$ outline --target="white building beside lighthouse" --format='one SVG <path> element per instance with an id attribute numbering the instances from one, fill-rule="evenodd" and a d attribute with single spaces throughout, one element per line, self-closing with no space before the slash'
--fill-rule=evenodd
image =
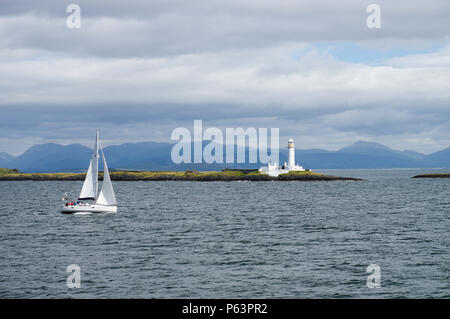
<path id="1" fill-rule="evenodd" d="M 278 166 L 277 163 L 268 163 L 268 166 L 262 167 L 257 171 L 267 175 L 276 177 L 282 174 L 288 173 L 291 171 L 306 171 L 303 167 L 295 163 L 295 147 L 293 139 L 288 139 L 288 163 L 284 163 L 282 166 Z"/>

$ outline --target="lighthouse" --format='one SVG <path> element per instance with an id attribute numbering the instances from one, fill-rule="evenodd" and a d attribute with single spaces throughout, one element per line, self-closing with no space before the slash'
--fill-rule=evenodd
<path id="1" fill-rule="evenodd" d="M 268 163 L 268 166 L 262 167 L 257 171 L 261 172 L 261 173 L 276 177 L 277 176 L 288 173 L 292 171 L 305 171 L 305 170 L 302 166 L 295 164 L 295 147 L 293 139 L 289 139 L 288 142 L 288 163 L 285 162 L 283 166 L 278 166 L 275 162 L 274 164 Z"/>
<path id="2" fill-rule="evenodd" d="M 288 142 L 288 166 L 289 170 L 294 170 L 295 164 L 295 147 L 293 139 L 289 139 Z"/>

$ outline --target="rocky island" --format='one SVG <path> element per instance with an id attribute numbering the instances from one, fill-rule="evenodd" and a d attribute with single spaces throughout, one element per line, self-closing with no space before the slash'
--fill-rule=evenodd
<path id="1" fill-rule="evenodd" d="M 423 174 L 414 176 L 411 178 L 450 178 L 450 173 L 431 173 L 427 174 Z"/>
<path id="2" fill-rule="evenodd" d="M 290 172 L 286 174 L 282 174 L 277 177 L 270 176 L 254 170 L 230 170 L 226 169 L 220 172 L 212 171 L 205 171 L 201 172 L 195 171 L 187 171 L 183 172 L 175 171 L 116 171 L 110 173 L 111 180 L 116 181 L 340 181 L 362 181 L 358 178 L 333 176 L 321 174 L 311 171 Z M 85 173 L 22 173 L 16 170 L 12 170 L 0 169 L 0 181 L 74 181 L 79 180 L 81 181 L 85 179 Z M 99 172 L 99 179 L 103 179 L 103 174 Z"/>

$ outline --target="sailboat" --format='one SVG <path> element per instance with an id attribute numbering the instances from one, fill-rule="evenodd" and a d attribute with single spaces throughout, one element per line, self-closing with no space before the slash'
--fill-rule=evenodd
<path id="1" fill-rule="evenodd" d="M 82 189 L 77 202 L 70 201 L 66 193 L 63 199 L 65 203 L 60 213 L 70 214 L 77 213 L 117 213 L 117 204 L 108 168 L 102 147 L 99 141 L 99 133 L 97 130 L 94 148 L 94 150 Z M 98 193 L 98 171 L 99 149 L 103 160 L 104 172 L 104 177 L 100 193 Z"/>

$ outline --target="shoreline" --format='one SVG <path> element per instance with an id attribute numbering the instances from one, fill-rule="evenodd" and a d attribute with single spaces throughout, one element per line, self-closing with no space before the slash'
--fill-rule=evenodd
<path id="1" fill-rule="evenodd" d="M 349 177 L 345 177 L 326 175 L 321 174 L 310 171 L 300 172 L 292 172 L 275 177 L 255 172 L 245 173 L 242 171 L 203 172 L 185 172 L 163 171 L 154 172 L 148 171 L 137 172 L 127 171 L 122 171 L 118 172 L 110 172 L 111 181 L 199 181 L 203 182 L 208 181 L 363 181 L 363 179 Z M 86 173 L 14 173 L 0 175 L 0 181 L 84 181 Z M 99 180 L 103 180 L 103 173 L 99 173 Z"/>

